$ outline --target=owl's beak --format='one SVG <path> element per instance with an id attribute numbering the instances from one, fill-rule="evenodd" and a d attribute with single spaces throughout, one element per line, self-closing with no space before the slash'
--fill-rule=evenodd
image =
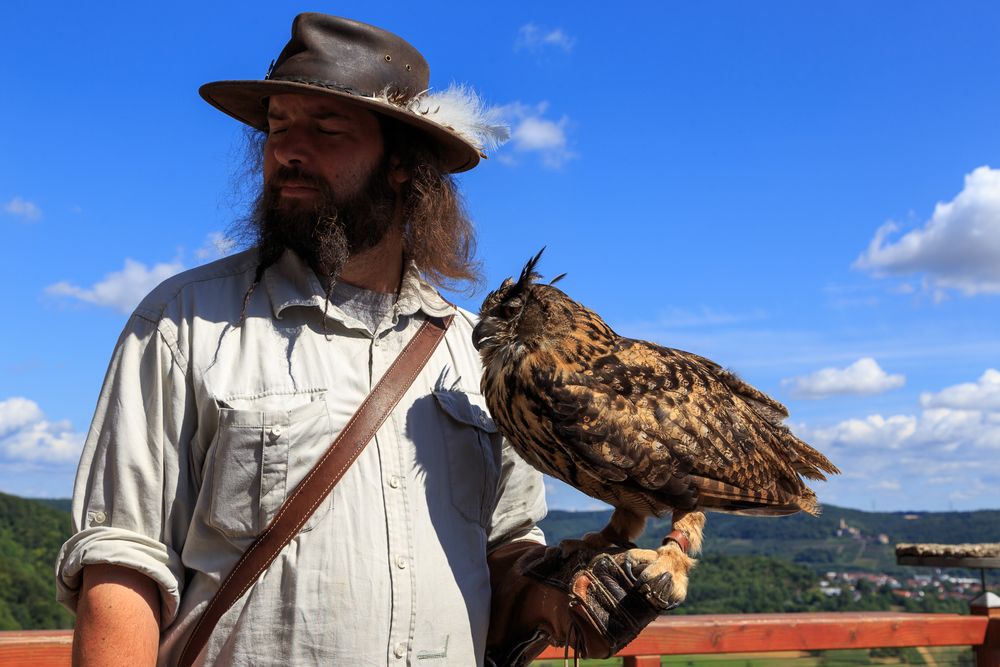
<path id="1" fill-rule="evenodd" d="M 489 323 L 489 318 L 482 318 L 474 328 L 472 334 L 472 341 L 474 346 L 477 351 L 481 349 L 485 340 L 492 336 L 495 331 L 495 327 Z"/>

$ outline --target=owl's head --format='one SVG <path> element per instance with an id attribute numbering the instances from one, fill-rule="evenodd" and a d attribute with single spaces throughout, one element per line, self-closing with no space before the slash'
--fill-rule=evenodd
<path id="1" fill-rule="evenodd" d="M 524 349 L 534 349 L 548 341 L 553 342 L 572 326 L 574 313 L 581 307 L 559 289 L 551 286 L 566 275 L 561 274 L 547 284 L 534 282 L 542 276 L 534 270 L 545 248 L 526 263 L 517 281 L 509 277 L 495 290 L 486 297 L 480 309 L 480 320 L 473 332 L 473 344 L 485 358 L 502 350 L 511 353 Z"/>

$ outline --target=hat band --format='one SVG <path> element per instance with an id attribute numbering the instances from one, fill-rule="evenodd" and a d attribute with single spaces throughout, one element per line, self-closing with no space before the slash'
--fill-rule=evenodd
<path id="1" fill-rule="evenodd" d="M 293 83 L 300 83 L 323 88 L 325 89 L 334 90 L 356 96 L 374 98 L 379 96 L 375 94 L 367 94 L 360 91 L 355 88 L 345 85 L 316 79 L 310 79 L 303 77 L 281 76 L 267 78 L 268 81 L 281 81 Z"/>

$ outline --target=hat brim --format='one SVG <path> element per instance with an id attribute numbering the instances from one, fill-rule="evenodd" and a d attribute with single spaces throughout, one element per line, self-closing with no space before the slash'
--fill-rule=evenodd
<path id="1" fill-rule="evenodd" d="M 483 156 L 478 148 L 450 129 L 413 112 L 377 98 L 371 98 L 336 89 L 323 87 L 302 82 L 273 80 L 230 80 L 207 83 L 199 88 L 199 94 L 210 104 L 230 116 L 258 130 L 267 131 L 267 106 L 265 100 L 272 95 L 287 93 L 335 97 L 343 101 L 398 120 L 428 135 L 436 146 L 441 159 L 451 173 L 463 172 L 474 168 Z"/>

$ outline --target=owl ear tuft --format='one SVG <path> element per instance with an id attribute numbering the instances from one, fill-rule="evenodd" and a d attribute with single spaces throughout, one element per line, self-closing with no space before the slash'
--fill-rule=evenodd
<path id="1" fill-rule="evenodd" d="M 544 247 L 532 258 L 528 260 L 520 275 L 517 285 L 518 289 L 523 289 L 542 276 L 534 270 L 546 248 Z"/>

